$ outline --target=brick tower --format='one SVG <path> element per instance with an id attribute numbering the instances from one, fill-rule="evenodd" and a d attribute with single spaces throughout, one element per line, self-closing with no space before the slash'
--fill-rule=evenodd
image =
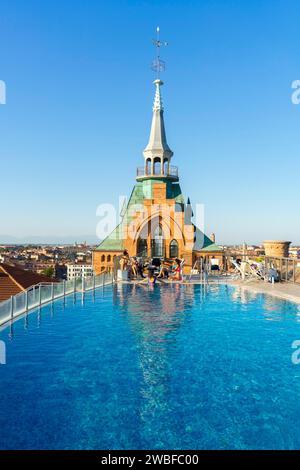
<path id="1" fill-rule="evenodd" d="M 96 274 L 112 268 L 115 256 L 122 254 L 123 250 L 127 249 L 130 256 L 144 257 L 175 258 L 185 258 L 185 272 L 190 272 L 197 257 L 202 256 L 208 256 L 222 259 L 222 250 L 209 238 L 198 229 L 192 221 L 193 213 L 189 199 L 185 202 L 179 183 L 178 168 L 170 165 L 173 154 L 167 142 L 164 121 L 164 111 L 161 94 L 162 81 L 158 79 L 154 81 L 155 91 L 151 129 L 148 144 L 144 150 L 144 166 L 137 169 L 136 183 L 123 213 L 121 222 L 110 235 L 103 240 L 93 253 L 93 266 Z"/>

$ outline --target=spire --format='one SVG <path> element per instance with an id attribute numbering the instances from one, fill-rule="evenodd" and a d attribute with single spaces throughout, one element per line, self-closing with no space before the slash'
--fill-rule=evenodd
<path id="1" fill-rule="evenodd" d="M 153 82 L 155 86 L 155 96 L 152 110 L 153 110 L 151 129 L 148 144 L 143 152 L 144 158 L 144 167 L 137 168 L 137 181 L 142 181 L 146 179 L 162 178 L 174 181 L 178 181 L 178 168 L 170 165 L 173 153 L 167 143 L 163 115 L 164 111 L 161 94 L 161 87 L 164 83 L 160 78 L 160 72 L 165 70 L 165 62 L 160 59 L 160 48 L 169 44 L 160 40 L 159 35 L 159 27 L 157 27 L 157 38 L 153 42 L 156 48 L 157 56 L 152 65 L 152 70 L 157 73 L 157 79 Z"/>
<path id="2" fill-rule="evenodd" d="M 154 101 L 153 106 L 153 111 L 163 111 L 163 105 L 161 96 L 160 87 L 163 83 L 162 81 L 158 79 L 159 80 L 155 80 L 154 84 L 156 85 L 156 89 Z"/>
<path id="3" fill-rule="evenodd" d="M 185 209 L 185 222 L 183 222 L 187 225 L 191 225 L 192 223 L 192 219 L 194 215 L 193 212 L 191 202 L 189 196 L 187 202 Z"/>
<path id="4" fill-rule="evenodd" d="M 163 111 L 164 113 L 160 87 L 164 84 L 159 78 L 153 82 L 155 85 L 156 89 L 153 107 L 153 111 L 152 122 L 149 140 L 148 144 L 143 152 L 145 159 L 149 158 L 153 158 L 157 157 L 169 159 L 172 157 L 173 153 L 167 143 L 164 122 Z"/>

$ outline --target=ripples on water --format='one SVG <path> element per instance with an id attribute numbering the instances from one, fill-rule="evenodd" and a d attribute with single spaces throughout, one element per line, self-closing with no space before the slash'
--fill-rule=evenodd
<path id="1" fill-rule="evenodd" d="M 299 308 L 291 303 L 225 286 L 182 286 L 175 284 L 151 289 L 146 286 L 118 285 L 86 294 L 83 303 L 80 295 L 56 302 L 20 320 L 0 333 L 0 338 L 7 343 L 7 365 L 0 367 L 0 448 L 127 449 L 149 448 L 166 449 L 195 449 L 300 448 L 299 418 L 300 366 L 291 364 L 291 342 L 300 338 L 299 319 Z"/>

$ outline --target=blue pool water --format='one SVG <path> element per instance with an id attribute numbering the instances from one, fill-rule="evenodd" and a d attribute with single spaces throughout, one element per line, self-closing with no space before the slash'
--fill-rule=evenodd
<path id="1" fill-rule="evenodd" d="M 300 449 L 300 365 L 291 364 L 292 342 L 300 338 L 300 310 L 297 305 L 225 286 L 158 286 L 151 290 L 145 286 L 124 285 L 105 288 L 86 295 L 83 304 L 80 295 L 47 306 L 0 332 L 0 339 L 7 343 L 7 365 L 0 365 L 0 449 L 284 449 Z"/>

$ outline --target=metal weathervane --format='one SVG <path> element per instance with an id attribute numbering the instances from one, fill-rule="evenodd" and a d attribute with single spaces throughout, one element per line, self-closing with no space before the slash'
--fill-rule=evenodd
<path id="1" fill-rule="evenodd" d="M 161 72 L 165 71 L 165 63 L 164 61 L 160 59 L 160 48 L 163 46 L 167 46 L 169 42 L 161 41 L 160 38 L 160 29 L 158 26 L 156 30 L 157 34 L 157 35 L 156 39 L 153 39 L 153 43 L 156 48 L 156 59 L 152 62 L 152 66 L 151 69 L 157 73 L 157 79 L 159 79 L 160 73 Z"/>

